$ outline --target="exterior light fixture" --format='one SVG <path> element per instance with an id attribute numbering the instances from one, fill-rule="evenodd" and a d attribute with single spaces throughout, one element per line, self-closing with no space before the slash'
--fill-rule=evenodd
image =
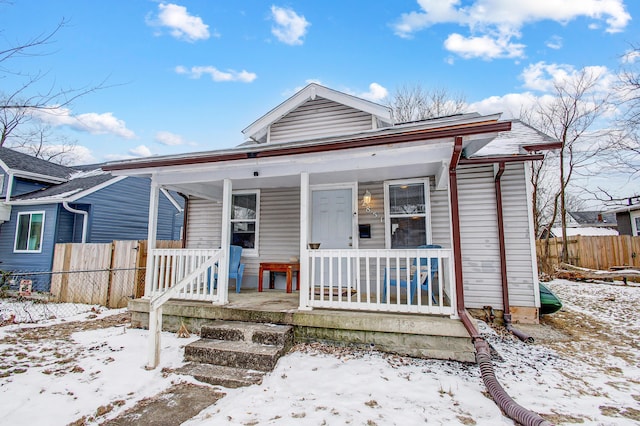
<path id="1" fill-rule="evenodd" d="M 363 196 L 363 203 L 368 205 L 369 204 L 371 203 L 372 197 L 372 196 L 369 190 L 366 190 Z"/>

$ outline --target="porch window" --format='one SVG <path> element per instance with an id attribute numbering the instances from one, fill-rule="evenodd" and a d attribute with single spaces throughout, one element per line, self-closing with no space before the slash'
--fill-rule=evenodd
<path id="1" fill-rule="evenodd" d="M 386 235 L 387 247 L 395 249 L 415 248 L 422 245 L 430 244 L 431 240 L 430 232 L 429 191 L 429 183 L 428 179 L 385 182 Z"/>
<path id="2" fill-rule="evenodd" d="M 258 232 L 259 228 L 258 224 L 259 212 L 259 191 L 253 191 L 249 192 L 234 192 L 232 199 L 233 206 L 231 220 L 231 244 L 240 246 L 247 250 L 257 252 L 258 244 Z"/>
<path id="3" fill-rule="evenodd" d="M 15 239 L 14 252 L 29 252 L 40 253 L 42 248 L 41 246 L 44 228 L 44 221 L 45 211 L 39 212 L 28 212 L 18 213 Z"/>

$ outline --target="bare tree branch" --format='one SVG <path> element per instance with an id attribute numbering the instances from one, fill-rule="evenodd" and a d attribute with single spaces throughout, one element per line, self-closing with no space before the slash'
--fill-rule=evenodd
<path id="1" fill-rule="evenodd" d="M 393 116 L 396 123 L 416 121 L 432 118 L 457 114 L 463 112 L 467 106 L 465 97 L 460 94 L 453 94 L 443 88 L 424 89 L 419 83 L 411 86 L 404 85 L 397 89 L 391 98 L 388 106 L 392 109 Z"/>

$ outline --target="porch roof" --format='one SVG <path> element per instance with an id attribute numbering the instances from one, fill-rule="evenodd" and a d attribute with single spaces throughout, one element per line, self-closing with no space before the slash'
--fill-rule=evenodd
<path id="1" fill-rule="evenodd" d="M 244 145 L 233 149 L 126 161 L 108 164 L 103 168 L 119 175 L 154 176 L 158 184 L 177 191 L 217 200 L 221 193 L 223 179 L 232 179 L 234 189 L 249 189 L 298 186 L 301 172 L 309 172 L 311 185 L 351 181 L 361 182 L 433 175 L 440 176 L 447 167 L 452 151 L 454 137 L 463 136 L 465 145 L 480 140 L 483 146 L 503 131 L 511 129 L 511 121 L 498 121 L 499 115 L 481 116 L 477 114 L 464 114 L 456 116 L 399 125 L 389 128 L 363 132 L 345 137 L 333 137 L 301 142 L 296 142 L 268 145 Z"/>
<path id="2" fill-rule="evenodd" d="M 301 142 L 291 142 L 280 144 L 243 144 L 235 148 L 138 159 L 125 160 L 108 163 L 103 166 L 103 170 L 124 174 L 141 174 L 150 175 L 157 170 L 165 170 L 170 167 L 234 161 L 335 151 L 410 142 L 422 142 L 432 144 L 444 139 L 449 140 L 456 136 L 465 136 L 465 146 L 473 140 L 482 140 L 485 145 L 501 131 L 508 131 L 512 124 L 508 121 L 498 121 L 500 114 L 481 116 L 477 114 L 462 115 L 399 125 L 393 127 L 362 132 L 343 137 L 330 137 Z"/>

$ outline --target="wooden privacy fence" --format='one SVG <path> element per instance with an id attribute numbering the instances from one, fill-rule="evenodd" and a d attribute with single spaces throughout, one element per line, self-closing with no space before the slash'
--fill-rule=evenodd
<path id="1" fill-rule="evenodd" d="M 50 292 L 53 301 L 92 304 L 97 304 L 114 308 L 126 307 L 129 299 L 141 297 L 144 293 L 145 281 L 145 271 L 147 251 L 147 241 L 114 241 L 110 243 L 76 243 L 56 244 L 54 254 Z M 181 241 L 157 241 L 157 248 L 181 248 Z"/>
<path id="2" fill-rule="evenodd" d="M 633 236 L 621 235 L 619 236 L 582 236 L 568 237 L 567 246 L 570 264 L 585 268 L 603 270 L 616 266 L 640 267 L 640 236 Z M 549 274 L 553 274 L 559 265 L 562 248 L 562 238 L 550 238 L 549 243 L 549 255 L 545 257 L 545 250 L 546 240 L 536 240 L 536 247 L 540 271 Z"/>

